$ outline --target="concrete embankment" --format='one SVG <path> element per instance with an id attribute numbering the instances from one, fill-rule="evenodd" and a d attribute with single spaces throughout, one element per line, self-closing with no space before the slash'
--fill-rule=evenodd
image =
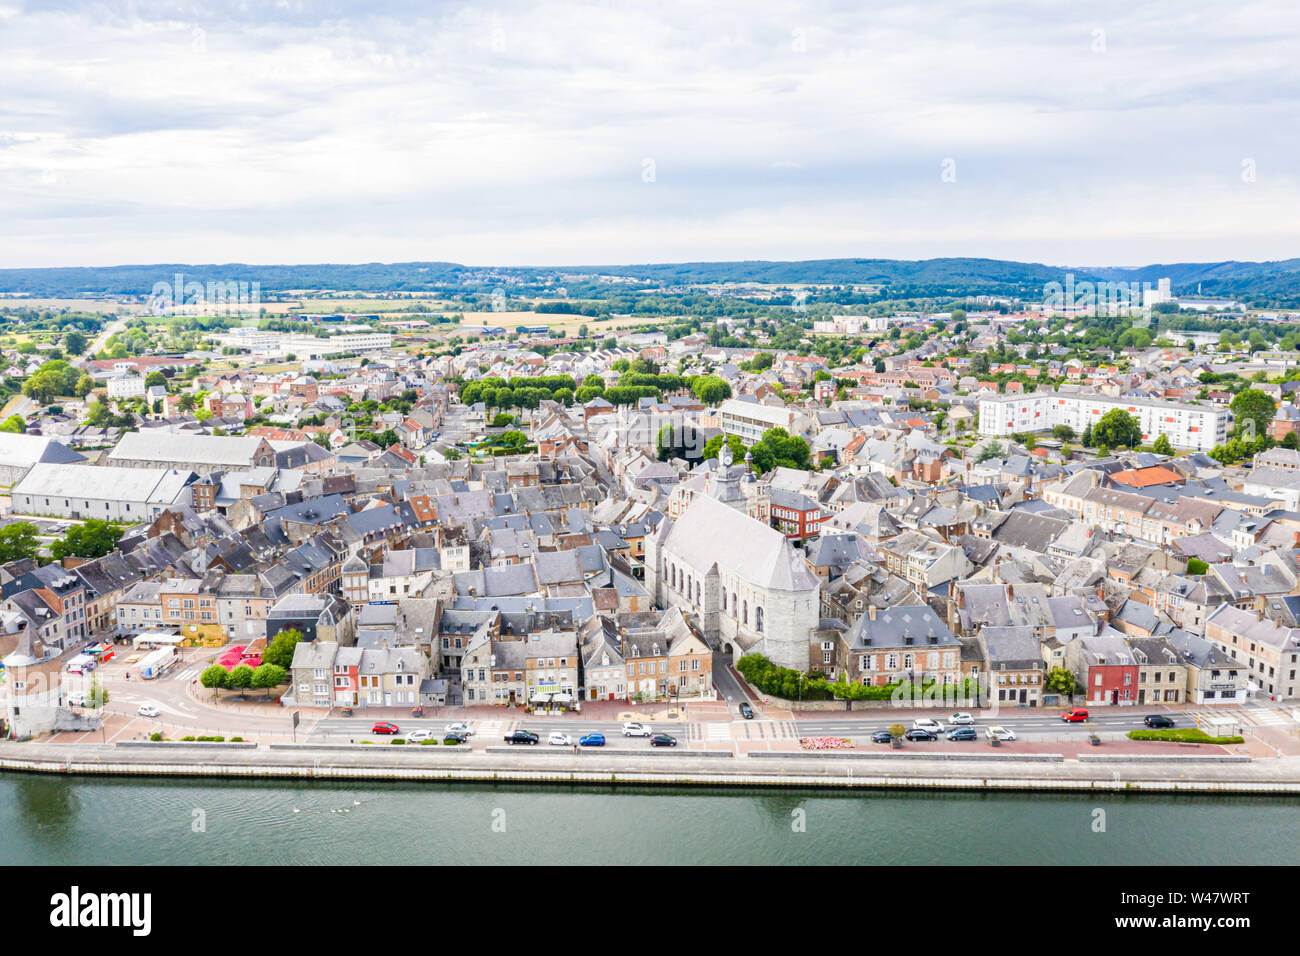
<path id="1" fill-rule="evenodd" d="M 488 753 L 449 748 L 278 745 L 272 749 L 231 749 L 194 744 L 120 748 L 100 745 L 58 745 L 32 743 L 0 743 L 0 770 L 43 773 L 233 778 L 525 783 L 530 784 L 597 784 L 634 787 L 657 786 L 952 789 L 957 790 L 1265 793 L 1300 794 L 1300 759 L 1198 762 L 1128 761 L 989 759 L 936 760 L 901 756 L 894 759 L 844 759 L 841 754 L 769 753 L 725 760 L 709 759 L 699 752 L 679 751 L 672 756 L 648 751 L 635 755 L 551 752 Z"/>

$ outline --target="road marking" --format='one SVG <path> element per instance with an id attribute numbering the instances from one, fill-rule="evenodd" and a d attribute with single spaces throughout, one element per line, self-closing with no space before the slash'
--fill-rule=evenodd
<path id="1" fill-rule="evenodd" d="M 732 738 L 732 728 L 730 724 L 719 722 L 711 722 L 708 724 L 707 739 L 710 741 L 723 741 L 730 742 Z"/>

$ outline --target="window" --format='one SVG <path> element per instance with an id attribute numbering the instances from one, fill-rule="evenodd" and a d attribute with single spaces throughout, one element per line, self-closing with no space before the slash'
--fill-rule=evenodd
<path id="1" fill-rule="evenodd" d="M 764 628 L 764 614 L 762 606 L 756 606 L 756 610 L 755 627 L 758 632 L 763 632 Z"/>

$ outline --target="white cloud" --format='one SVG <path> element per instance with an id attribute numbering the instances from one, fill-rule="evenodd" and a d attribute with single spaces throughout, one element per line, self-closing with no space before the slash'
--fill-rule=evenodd
<path id="1" fill-rule="evenodd" d="M 383 5 L 280 3 L 265 12 L 245 4 L 97 3 L 0 8 L 0 218 L 0 255 L 8 266 L 161 261 L 352 261 L 436 258 L 476 263 L 529 264 L 771 257 L 980 255 L 1080 264 L 1290 256 L 1297 250 L 1296 77 L 1291 63 L 1300 13 L 1283 3 L 1105 3 L 1068 13 L 1055 4 L 942 3 L 919 9 L 911 5 L 579 2 L 428 6 L 411 1 Z M 1256 182 L 1241 182 L 1241 163 L 1256 162 Z M 644 159 L 655 162 L 654 182 L 642 181 Z M 947 159 L 957 181 L 940 180 Z"/>

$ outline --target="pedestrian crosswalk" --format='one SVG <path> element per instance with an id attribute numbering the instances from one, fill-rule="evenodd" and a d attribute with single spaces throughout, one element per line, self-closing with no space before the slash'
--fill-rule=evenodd
<path id="1" fill-rule="evenodd" d="M 712 741 L 730 741 L 732 738 L 731 726 L 727 723 L 715 721 L 705 725 L 707 729 L 707 740 Z"/>
<path id="2" fill-rule="evenodd" d="M 1193 727 L 1217 720 L 1227 720 L 1234 721 L 1244 726 L 1279 727 L 1295 727 L 1300 719 L 1300 712 L 1288 709 L 1259 707 L 1224 710 L 1209 710 L 1189 712 Z"/>
<path id="3" fill-rule="evenodd" d="M 191 667 L 173 673 L 170 679 L 178 681 L 187 682 L 196 678 L 200 672 L 200 668 L 196 667 Z"/>

